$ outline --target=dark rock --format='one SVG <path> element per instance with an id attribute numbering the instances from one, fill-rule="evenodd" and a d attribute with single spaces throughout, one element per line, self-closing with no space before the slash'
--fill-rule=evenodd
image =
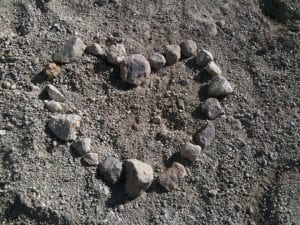
<path id="1" fill-rule="evenodd" d="M 203 113 L 204 113 L 207 118 L 213 120 L 220 116 L 224 113 L 218 100 L 219 99 L 213 98 L 209 98 L 201 105 L 201 109 Z"/>
<path id="2" fill-rule="evenodd" d="M 115 158 L 110 156 L 111 157 L 106 158 L 99 166 L 98 170 L 103 177 L 109 184 L 114 185 L 119 181 L 122 175 L 123 169 L 123 163 L 119 160 Z"/>
<path id="3" fill-rule="evenodd" d="M 213 122 L 209 121 L 208 121 L 205 127 L 204 127 L 196 134 L 195 139 L 197 143 L 198 144 L 203 148 L 204 148 L 208 147 L 213 139 L 214 139 L 215 135 L 215 130 Z"/>

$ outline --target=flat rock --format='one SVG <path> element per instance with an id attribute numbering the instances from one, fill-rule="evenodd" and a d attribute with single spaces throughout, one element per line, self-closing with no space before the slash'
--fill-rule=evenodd
<path id="1" fill-rule="evenodd" d="M 233 89 L 230 83 L 227 79 L 222 76 L 216 76 L 212 79 L 211 83 L 208 88 L 208 95 L 212 97 L 216 97 L 227 96 L 227 95 L 232 93 L 233 91 Z"/>
<path id="2" fill-rule="evenodd" d="M 63 110 L 63 108 L 60 103 L 53 100 L 47 101 L 49 100 L 45 100 L 44 102 L 45 106 L 45 108 L 49 110 L 51 112 L 62 112 Z"/>
<path id="3" fill-rule="evenodd" d="M 196 134 L 195 139 L 197 143 L 198 144 L 203 148 L 205 148 L 209 146 L 211 142 L 215 137 L 215 128 L 213 122 L 209 121 L 208 121 L 205 127 L 204 127 Z"/>
<path id="4" fill-rule="evenodd" d="M 53 55 L 53 57 L 52 55 L 53 61 L 60 63 L 70 63 L 76 60 L 82 56 L 86 47 L 82 40 L 78 37 L 75 36 L 75 37 L 70 38 L 69 40 L 65 42 L 63 46 L 58 49 Z"/>
<path id="5" fill-rule="evenodd" d="M 182 44 L 181 42 L 180 48 L 181 46 L 181 52 L 182 56 L 187 58 L 190 57 L 195 56 L 197 53 L 197 45 L 195 41 L 191 40 L 185 40 Z"/>
<path id="6" fill-rule="evenodd" d="M 159 184 L 163 186 L 167 191 L 170 191 L 178 189 L 179 183 L 181 179 L 187 176 L 187 173 L 185 168 L 182 164 L 175 162 L 174 162 L 171 167 L 170 167 L 163 172 L 159 177 L 158 180 Z"/>
<path id="7" fill-rule="evenodd" d="M 222 70 L 220 68 L 214 61 L 210 61 L 205 67 L 205 69 L 208 73 L 209 74 L 212 76 L 220 76 L 222 74 Z"/>
<path id="8" fill-rule="evenodd" d="M 59 102 L 63 102 L 66 101 L 66 97 L 54 86 L 50 84 L 48 84 L 45 89 L 45 90 L 47 94 L 49 99 L 52 100 Z"/>
<path id="9" fill-rule="evenodd" d="M 76 150 L 76 154 L 79 156 L 83 156 L 90 152 L 91 148 L 91 139 L 89 138 L 84 138 L 77 140 L 74 142 L 73 142 L 71 146 Z"/>
<path id="10" fill-rule="evenodd" d="M 172 65 L 176 63 L 180 60 L 181 56 L 181 49 L 179 45 L 167 45 L 166 48 L 165 52 L 166 60 L 167 65 Z"/>
<path id="11" fill-rule="evenodd" d="M 208 119 L 213 120 L 225 113 L 224 112 L 218 100 L 219 99 L 213 98 L 208 98 L 201 106 L 201 110 L 202 112 Z"/>
<path id="12" fill-rule="evenodd" d="M 60 139 L 64 141 L 75 140 L 76 138 L 77 129 L 80 127 L 80 122 L 81 118 L 79 115 L 71 114 L 66 115 L 58 114 L 60 115 L 51 116 L 51 118 L 48 122 L 48 127 L 53 134 L 55 135 Z"/>
<path id="13" fill-rule="evenodd" d="M 149 61 L 150 64 L 152 68 L 156 69 L 157 70 L 165 66 L 166 64 L 166 60 L 164 56 L 163 55 L 158 53 L 154 53 L 154 54 L 150 56 Z"/>
<path id="14" fill-rule="evenodd" d="M 193 144 L 191 143 L 187 143 L 180 151 L 180 156 L 193 162 L 194 161 L 197 159 L 201 152 L 201 147 L 198 145 Z"/>
<path id="15" fill-rule="evenodd" d="M 86 47 L 85 51 L 90 54 L 96 56 L 101 57 L 105 56 L 105 49 L 100 46 L 99 44 L 95 43 L 92 44 Z"/>
<path id="16" fill-rule="evenodd" d="M 140 195 L 143 191 L 146 191 L 151 184 L 153 180 L 153 170 L 151 166 L 147 164 L 136 159 L 130 159 L 125 162 L 126 179 L 125 184 L 125 190 L 129 197 L 131 198 L 135 198 Z"/>
<path id="17" fill-rule="evenodd" d="M 99 163 L 98 157 L 98 153 L 94 153 L 90 152 L 86 154 L 82 159 L 82 160 L 86 165 L 91 166 L 97 166 Z"/>
<path id="18" fill-rule="evenodd" d="M 132 85 L 137 86 L 138 86 L 145 82 L 147 78 L 150 74 L 151 73 L 151 69 L 150 65 L 148 61 L 143 55 L 139 54 L 134 54 L 126 57 L 122 62 L 120 66 L 121 72 L 121 76 L 123 81 Z"/>
<path id="19" fill-rule="evenodd" d="M 124 45 L 120 43 L 118 43 L 114 45 L 110 45 L 107 50 L 106 55 L 107 53 L 107 59 L 110 63 L 114 65 L 118 65 L 125 59 L 126 55 L 126 51 Z"/>
<path id="20" fill-rule="evenodd" d="M 102 176 L 109 184 L 113 185 L 117 184 L 120 179 L 121 179 L 123 171 L 123 163 L 119 160 L 118 159 L 111 156 L 109 156 L 99 165 L 98 170 L 99 172 Z"/>
<path id="21" fill-rule="evenodd" d="M 213 61 L 213 57 L 212 52 L 211 54 L 208 50 L 202 49 L 197 55 L 195 61 L 196 59 L 196 65 L 202 68 L 206 66 L 209 62 Z"/>

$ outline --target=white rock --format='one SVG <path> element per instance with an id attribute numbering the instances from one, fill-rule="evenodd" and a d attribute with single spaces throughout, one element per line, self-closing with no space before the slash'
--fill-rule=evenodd
<path id="1" fill-rule="evenodd" d="M 204 49 L 200 50 L 196 57 L 196 62 L 197 66 L 201 67 L 202 68 L 206 66 L 209 62 L 213 61 L 213 55 L 208 51 Z"/>
<path id="2" fill-rule="evenodd" d="M 52 100 L 59 102 L 63 102 L 66 101 L 66 97 L 54 86 L 50 84 L 48 84 L 45 89 L 49 99 Z"/>
<path id="3" fill-rule="evenodd" d="M 214 61 L 211 61 L 206 65 L 205 70 L 212 76 L 219 76 L 223 73 L 222 72 L 220 68 Z"/>
<path id="4" fill-rule="evenodd" d="M 165 66 L 166 62 L 166 61 L 165 57 L 161 54 L 157 53 L 155 53 L 149 57 L 149 62 L 152 68 L 156 69 L 157 70 Z"/>
<path id="5" fill-rule="evenodd" d="M 118 43 L 118 44 L 113 45 L 109 46 L 106 53 L 107 55 L 107 59 L 111 64 L 118 65 L 124 60 L 126 56 L 126 52 L 125 48 L 123 44 Z"/>
<path id="6" fill-rule="evenodd" d="M 185 158 L 191 161 L 195 161 L 200 154 L 201 152 L 201 147 L 199 145 L 195 145 L 191 143 L 187 143 L 184 147 L 184 148 L 180 150 L 180 153 L 181 157 Z"/>
<path id="7" fill-rule="evenodd" d="M 82 159 L 83 162 L 89 166 L 97 166 L 99 163 L 98 157 L 98 153 L 93 153 L 89 152 L 91 153 L 87 153 Z"/>
<path id="8" fill-rule="evenodd" d="M 63 108 L 60 103 L 53 100 L 47 101 L 49 100 L 45 100 L 44 103 L 46 108 L 51 112 L 59 112 L 63 111 Z"/>
<path id="9" fill-rule="evenodd" d="M 87 47 L 86 47 L 85 51 L 90 54 L 96 56 L 102 57 L 105 56 L 105 52 L 104 48 L 102 48 L 99 44 L 95 43 L 92 44 Z"/>

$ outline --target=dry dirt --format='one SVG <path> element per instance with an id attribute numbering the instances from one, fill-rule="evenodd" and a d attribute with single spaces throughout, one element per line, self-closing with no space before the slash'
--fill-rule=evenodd
<path id="1" fill-rule="evenodd" d="M 103 6 L 96 5 L 93 0 L 19 0 L 0 0 L 0 83 L 9 82 L 17 85 L 15 90 L 0 87 L 0 220 L 4 225 L 55 224 L 156 224 L 255 225 L 300 225 L 300 153 L 299 149 L 300 59 L 300 3 L 296 0 L 232 0 L 216 1 L 194 0 L 111 0 Z M 191 140 L 193 135 L 205 122 L 199 111 L 199 105 L 207 98 L 205 90 L 210 78 L 194 66 L 193 60 L 182 60 L 178 63 L 153 72 L 152 78 L 142 87 L 132 88 L 121 81 L 118 69 L 104 60 L 86 54 L 78 61 L 63 66 L 63 72 L 56 80 L 40 80 L 41 72 L 50 61 L 54 51 L 66 40 L 75 34 L 87 44 L 97 42 L 104 44 L 113 37 L 124 44 L 128 53 L 141 53 L 148 57 L 152 52 L 163 52 L 165 44 L 179 44 L 186 39 L 194 39 L 200 48 L 206 48 L 212 52 L 226 77 L 235 88 L 233 94 L 221 100 L 225 115 L 215 120 L 216 137 L 210 147 L 203 150 L 199 161 L 187 166 L 189 175 L 182 183 L 179 190 L 166 192 L 156 183 L 143 195 L 133 200 L 127 197 L 122 185 L 110 189 L 96 173 L 96 168 L 82 166 L 80 159 L 71 155 L 69 143 L 63 143 L 51 135 L 45 127 L 51 113 L 44 109 L 40 94 L 47 84 L 52 83 L 66 95 L 68 111 L 79 113 L 83 117 L 78 136 L 91 137 L 93 152 L 98 152 L 100 161 L 110 154 L 122 159 L 136 158 L 152 165 L 156 176 L 168 166 L 184 143 Z M 162 116 L 162 123 L 158 126 L 151 121 L 154 115 Z M 217 190 L 217 196 L 209 196 L 209 190 Z M 224 26 L 216 26 L 221 20 L 226 21 Z"/>

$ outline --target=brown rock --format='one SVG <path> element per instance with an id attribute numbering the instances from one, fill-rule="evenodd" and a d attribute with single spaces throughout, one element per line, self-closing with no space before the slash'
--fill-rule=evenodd
<path id="1" fill-rule="evenodd" d="M 55 63 L 49 63 L 46 68 L 45 71 L 45 73 L 49 79 L 52 79 L 57 78 L 62 71 L 62 68 L 58 65 Z"/>

